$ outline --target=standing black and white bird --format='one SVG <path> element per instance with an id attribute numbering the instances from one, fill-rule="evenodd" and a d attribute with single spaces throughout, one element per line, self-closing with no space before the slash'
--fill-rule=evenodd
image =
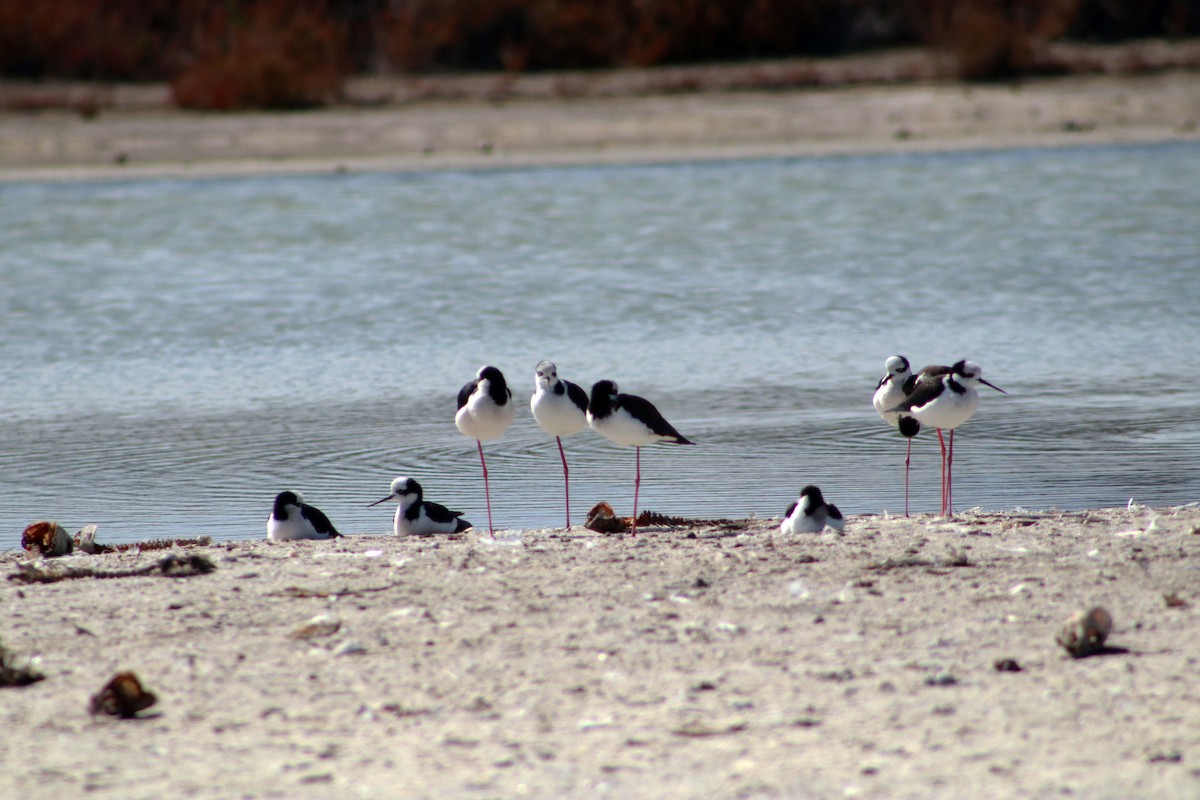
<path id="1" fill-rule="evenodd" d="M 305 504 L 301 493 L 293 491 L 285 491 L 278 494 L 267 522 L 267 539 L 271 541 L 284 541 L 308 539 L 329 539 L 343 536 L 335 528 L 326 515 L 315 507 Z"/>
<path id="2" fill-rule="evenodd" d="M 844 529 L 844 517 L 835 505 L 826 502 L 819 487 L 810 484 L 802 488 L 798 501 L 789 505 L 780 529 L 783 534 L 810 533 L 820 532 L 827 526 L 839 530 Z"/>
<path id="3" fill-rule="evenodd" d="M 905 386 L 913 376 L 908 359 L 901 355 L 894 355 L 885 360 L 885 376 L 878 383 L 873 398 L 873 406 L 883 419 L 898 429 L 907 440 L 907 448 L 905 462 L 905 516 L 909 516 L 909 474 L 912 440 L 920 430 L 920 424 L 912 416 L 889 410 L 904 402 L 907 397 Z"/>
<path id="4" fill-rule="evenodd" d="M 949 367 L 941 366 L 925 367 L 908 381 L 906 400 L 886 410 L 893 412 L 911 414 L 920 424 L 934 426 L 937 430 L 942 453 L 942 497 L 941 516 L 952 515 L 952 472 L 954 433 L 956 428 L 968 421 L 978 408 L 979 400 L 977 386 L 981 384 L 1006 394 L 1004 390 L 983 379 L 981 366 L 968 360 L 961 360 Z M 942 429 L 951 431 L 948 453 L 942 433 Z"/>
<path id="5" fill-rule="evenodd" d="M 640 487 L 640 446 L 656 443 L 695 444 L 677 432 L 648 400 L 634 395 L 620 394 L 616 383 L 609 380 L 601 380 L 593 385 L 586 416 L 590 427 L 616 444 L 623 446 L 633 446 L 636 450 L 636 464 L 633 518 L 631 533 L 636 533 L 638 496 Z"/>
<path id="6" fill-rule="evenodd" d="M 402 476 L 394 479 L 390 486 L 391 493 L 386 497 L 368 505 L 368 508 L 393 499 L 399 503 L 394 519 L 394 532 L 396 536 L 425 535 L 459 533 L 472 527 L 471 523 L 461 518 L 463 512 L 450 510 L 439 504 L 423 500 L 423 491 L 421 486 L 415 479 Z"/>
<path id="7" fill-rule="evenodd" d="M 570 529 L 569 474 L 561 437 L 576 433 L 588 427 L 586 415 L 588 404 L 588 393 L 577 384 L 558 378 L 556 365 L 552 362 L 543 360 L 535 366 L 535 392 L 530 401 L 531 410 L 535 420 L 541 428 L 556 439 L 560 453 L 564 475 L 566 514 L 566 528 Z"/>
<path id="8" fill-rule="evenodd" d="M 484 366 L 478 370 L 476 379 L 464 385 L 458 393 L 455 423 L 458 430 L 467 436 L 476 440 L 482 468 L 489 523 L 489 531 L 494 539 L 495 534 L 491 511 L 487 469 L 481 442 L 499 438 L 514 420 L 515 412 L 512 395 L 500 370 L 492 366 Z"/>

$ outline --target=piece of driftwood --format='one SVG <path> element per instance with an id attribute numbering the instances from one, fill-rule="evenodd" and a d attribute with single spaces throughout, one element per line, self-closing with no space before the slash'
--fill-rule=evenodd
<path id="1" fill-rule="evenodd" d="M 200 554 L 171 554 L 151 564 L 125 569 L 107 569 L 89 566 L 79 567 L 62 567 L 57 565 L 32 563 L 16 563 L 17 571 L 9 576 L 10 580 L 26 583 L 50 583 L 68 579 L 87 578 L 109 579 L 155 575 L 170 577 L 190 577 L 214 572 L 216 567 L 210 560 Z"/>

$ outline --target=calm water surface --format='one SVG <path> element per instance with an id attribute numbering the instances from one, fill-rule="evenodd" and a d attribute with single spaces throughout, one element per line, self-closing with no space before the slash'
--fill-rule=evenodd
<path id="1" fill-rule="evenodd" d="M 1200 145 L 801 159 L 684 165 L 82 184 L 0 185 L 0 548 L 14 547 L 29 521 L 56 518 L 72 531 L 94 521 L 104 542 L 206 534 L 219 538 L 260 538 L 276 491 L 299 488 L 346 532 L 389 533 L 392 507 L 366 508 L 398 473 L 416 476 L 432 497 L 487 523 L 476 447 L 453 426 L 456 391 L 485 362 L 503 369 L 517 393 L 518 419 L 503 439 L 487 445 L 496 523 L 506 528 L 562 524 L 562 473 L 553 439 L 540 433 L 528 411 L 535 363 L 550 357 L 564 376 L 588 387 L 602 376 L 652 400 L 697 447 L 651 447 L 643 451 L 642 508 L 695 517 L 777 516 L 808 481 L 818 483 L 848 514 L 902 509 L 904 441 L 875 415 L 869 400 L 887 355 L 903 352 L 917 365 L 972 357 L 1009 396 L 989 392 L 956 441 L 956 505 L 988 508 L 1176 504 L 1200 500 Z M 628 514 L 635 455 L 586 431 L 567 440 L 575 520 L 602 498 Z M 936 511 L 939 487 L 936 439 L 923 434 L 913 447 L 913 508 Z"/>

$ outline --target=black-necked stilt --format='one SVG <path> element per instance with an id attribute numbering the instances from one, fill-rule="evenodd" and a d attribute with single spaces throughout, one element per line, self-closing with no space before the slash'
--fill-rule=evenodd
<path id="1" fill-rule="evenodd" d="M 885 375 L 879 382 L 873 397 L 873 406 L 884 420 L 898 429 L 907 440 L 907 447 L 905 463 L 905 516 L 909 516 L 909 470 L 911 455 L 912 438 L 919 432 L 920 424 L 912 416 L 888 410 L 902 404 L 907 397 L 907 393 L 904 387 L 913 375 L 908 359 L 901 355 L 894 355 L 885 360 Z"/>
<path id="2" fill-rule="evenodd" d="M 402 476 L 394 479 L 390 486 L 391 493 L 386 497 L 368 505 L 368 508 L 393 499 L 399 503 L 394 519 L 394 533 L 398 536 L 443 534 L 462 532 L 472 527 L 471 523 L 461 518 L 463 512 L 450 510 L 439 504 L 423 500 L 423 489 L 415 479 Z"/>
<path id="3" fill-rule="evenodd" d="M 271 541 L 283 541 L 307 539 L 328 539 L 343 536 L 335 528 L 326 515 L 318 509 L 304 503 L 302 495 L 298 492 L 284 491 L 277 495 L 270 515 L 267 522 L 267 538 Z"/>
<path id="4" fill-rule="evenodd" d="M 455 423 L 460 432 L 476 440 L 481 463 L 484 481 L 490 533 L 495 536 L 490 504 L 490 491 L 488 483 L 488 476 L 482 443 L 500 437 L 513 421 L 515 412 L 512 395 L 501 372 L 493 366 L 484 366 L 478 370 L 476 379 L 463 386 L 458 393 Z"/>
<path id="5" fill-rule="evenodd" d="M 983 384 L 1002 393 L 1006 392 L 982 378 L 982 368 L 974 362 L 961 360 L 949 367 L 941 366 L 925 367 L 908 381 L 908 395 L 904 401 L 887 410 L 891 412 L 909 413 L 922 425 L 936 427 L 942 452 L 942 499 L 941 516 L 952 515 L 952 474 L 954 430 L 972 417 L 980 403 L 976 385 Z M 950 431 L 949 452 L 942 436 L 942 429 Z"/>
<path id="6" fill-rule="evenodd" d="M 633 519 L 630 533 L 636 533 L 637 521 L 637 507 L 640 484 L 640 446 L 662 442 L 688 445 L 695 444 L 677 432 L 648 400 L 634 395 L 619 394 L 616 383 L 609 380 L 601 380 L 593 385 L 586 417 L 591 428 L 616 444 L 623 446 L 634 446 L 636 450 L 636 469 Z"/>
<path id="7" fill-rule="evenodd" d="M 789 505 L 780 528 L 782 533 L 787 534 L 820 532 L 827 526 L 839 530 L 844 529 L 844 518 L 836 506 L 825 502 L 820 488 L 810 484 L 801 489 L 799 500 Z"/>
<path id="8" fill-rule="evenodd" d="M 530 401 L 531 410 L 535 420 L 542 429 L 555 437 L 563 465 L 566 503 L 566 528 L 570 529 L 569 496 L 569 475 L 567 463 L 560 437 L 576 433 L 588 427 L 586 415 L 589 399 L 586 391 L 577 384 L 558 378 L 555 363 L 543 360 L 535 366 L 535 392 Z"/>

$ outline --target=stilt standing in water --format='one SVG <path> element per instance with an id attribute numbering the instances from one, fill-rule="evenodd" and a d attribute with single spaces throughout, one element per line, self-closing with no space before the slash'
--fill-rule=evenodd
<path id="1" fill-rule="evenodd" d="M 912 377 L 911 367 L 907 358 L 901 355 L 895 355 L 888 358 L 885 364 L 886 375 L 878 382 L 873 398 L 873 406 L 884 420 L 898 429 L 907 440 L 907 446 L 905 462 L 905 517 L 909 516 L 909 481 L 912 439 L 920 431 L 920 424 L 912 416 L 888 410 L 902 403 L 907 397 L 904 388 L 905 383 Z"/>
<path id="2" fill-rule="evenodd" d="M 609 380 L 602 380 L 593 385 L 587 412 L 587 420 L 591 428 L 620 446 L 634 446 L 636 450 L 636 466 L 633 519 L 631 533 L 636 534 L 637 522 L 637 508 L 640 485 L 640 446 L 661 442 L 689 445 L 695 444 L 677 432 L 648 400 L 634 395 L 619 394 L 616 383 Z"/>
<path id="3" fill-rule="evenodd" d="M 558 378 L 556 365 L 549 361 L 540 361 L 535 368 L 535 393 L 531 399 L 531 410 L 535 420 L 541 428 L 556 439 L 561 458 L 564 476 L 566 515 L 566 528 L 570 529 L 570 509 L 569 472 L 561 437 L 576 433 L 588 427 L 586 415 L 588 400 L 587 392 L 577 384 Z"/>
<path id="4" fill-rule="evenodd" d="M 465 435 L 476 440 L 481 463 L 484 482 L 490 534 L 495 537 L 491 511 L 488 475 L 482 442 L 499 438 L 513 422 L 515 411 L 511 393 L 501 372 L 493 366 L 484 366 L 478 370 L 476 379 L 464 385 L 458 394 L 455 420 L 456 428 Z"/>
<path id="5" fill-rule="evenodd" d="M 962 360 L 949 367 L 926 367 L 918 374 L 905 401 L 887 410 L 891 412 L 911 414 L 921 425 L 931 425 L 937 429 L 943 455 L 941 516 L 952 515 L 952 475 L 954 431 L 973 416 L 979 405 L 978 384 L 986 385 L 1002 393 L 1007 393 L 982 378 L 982 368 L 974 362 Z M 951 431 L 948 453 L 942 435 L 942 429 Z"/>

